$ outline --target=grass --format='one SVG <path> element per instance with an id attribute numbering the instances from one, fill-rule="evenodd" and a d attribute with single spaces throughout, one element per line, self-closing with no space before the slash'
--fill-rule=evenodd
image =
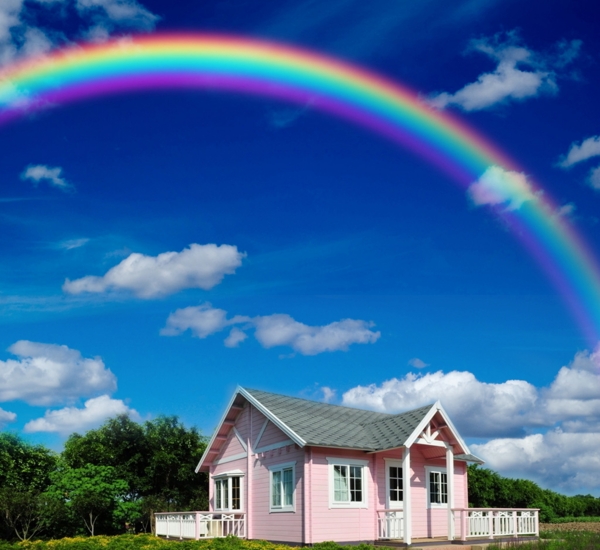
<path id="1" fill-rule="evenodd" d="M 513 547 L 517 550 L 596 550 L 600 549 L 600 532 L 580 530 L 573 531 L 558 529 L 551 531 L 540 532 L 540 540 L 529 543 L 514 545 L 508 545 L 509 548 Z M 506 549 L 508 546 L 490 545 L 487 550 L 495 550 Z"/>

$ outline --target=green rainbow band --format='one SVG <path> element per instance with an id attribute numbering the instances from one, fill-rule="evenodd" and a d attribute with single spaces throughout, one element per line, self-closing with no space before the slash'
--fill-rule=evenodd
<path id="1" fill-rule="evenodd" d="M 367 127 L 404 145 L 438 166 L 464 187 L 474 184 L 491 166 L 498 166 L 509 172 L 523 172 L 506 155 L 485 138 L 457 118 L 431 108 L 409 89 L 365 70 L 325 56 L 277 44 L 230 36 L 196 35 L 162 35 L 158 34 L 113 41 L 97 45 L 83 45 L 64 48 L 42 58 L 32 59 L 6 67 L 0 74 L 0 124 L 29 112 L 52 105 L 110 93 L 161 87 L 213 88 L 276 97 L 284 100 L 305 103 Z M 519 209 L 494 208 L 509 221 L 515 235 L 521 240 L 551 278 L 572 310 L 590 345 L 596 346 L 600 332 L 600 270 L 593 254 L 572 225 L 562 216 L 548 194 L 536 186 L 533 193 L 507 178 L 506 185 L 510 196 L 524 198 Z"/>

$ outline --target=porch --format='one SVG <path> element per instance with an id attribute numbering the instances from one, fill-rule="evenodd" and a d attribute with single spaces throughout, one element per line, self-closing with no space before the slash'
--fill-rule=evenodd
<path id="1" fill-rule="evenodd" d="M 447 545 L 449 541 L 454 544 L 481 543 L 510 540 L 515 541 L 522 538 L 530 539 L 539 537 L 539 509 L 469 508 L 451 508 L 449 516 L 448 538 L 413 539 L 405 536 L 405 518 L 395 510 L 381 510 L 377 512 L 378 532 L 378 541 L 389 541 L 399 546 L 404 545 L 434 546 Z"/>
<path id="2" fill-rule="evenodd" d="M 214 512 L 194 511 L 196 512 L 173 512 L 155 513 L 156 536 L 177 539 L 197 539 L 224 537 L 231 535 L 246 539 L 246 524 L 245 513 L 241 512 L 222 513 Z"/>

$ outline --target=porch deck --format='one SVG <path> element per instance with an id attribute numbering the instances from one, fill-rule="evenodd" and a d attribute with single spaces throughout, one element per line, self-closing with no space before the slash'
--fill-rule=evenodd
<path id="1" fill-rule="evenodd" d="M 192 539 L 217 538 L 231 535 L 246 539 L 246 525 L 245 512 L 235 512 L 223 513 L 203 511 L 194 511 L 192 512 L 167 512 L 155 514 L 156 528 L 156 536 L 175 539 Z"/>

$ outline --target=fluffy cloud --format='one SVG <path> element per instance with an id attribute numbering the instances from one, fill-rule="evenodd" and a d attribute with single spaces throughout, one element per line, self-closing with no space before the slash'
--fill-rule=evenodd
<path id="1" fill-rule="evenodd" d="M 136 253 L 131 254 L 116 266 L 112 268 L 103 276 L 87 276 L 73 281 L 66 279 L 62 289 L 69 294 L 94 293 L 102 293 L 111 290 L 123 290 L 130 291 L 140 298 L 149 299 L 165 296 L 189 288 L 200 288 L 208 290 L 220 283 L 226 274 L 233 274 L 247 254 L 239 252 L 235 246 L 210 244 L 203 245 L 192 244 L 181 252 L 164 252 L 155 257 Z"/>
<path id="2" fill-rule="evenodd" d="M 595 156 L 600 156 L 600 136 L 592 136 L 582 141 L 581 144 L 572 143 L 568 153 L 559 161 L 558 165 L 563 168 L 568 168 L 578 163 Z"/>
<path id="3" fill-rule="evenodd" d="M 600 136 L 592 136 L 582 141 L 581 144 L 572 143 L 568 153 L 562 157 L 557 165 L 563 168 L 569 168 L 576 164 L 600 155 Z M 587 178 L 586 183 L 592 188 L 596 190 L 600 190 L 600 166 L 591 169 Z"/>
<path id="4" fill-rule="evenodd" d="M 424 361 L 419 358 L 413 358 L 409 360 L 407 364 L 415 368 L 421 369 L 426 367 L 430 365 L 429 364 L 424 362 Z"/>
<path id="5" fill-rule="evenodd" d="M 36 185 L 42 181 L 46 182 L 51 186 L 59 189 L 65 192 L 69 192 L 74 190 L 74 186 L 67 182 L 62 176 L 62 167 L 51 167 L 44 165 L 29 165 L 21 175 L 21 179 L 33 181 L 35 185 Z"/>
<path id="6" fill-rule="evenodd" d="M 562 42 L 557 47 L 557 52 L 552 55 L 541 55 L 521 45 L 515 31 L 504 35 L 497 35 L 491 39 L 487 38 L 472 41 L 468 50 L 485 54 L 497 63 L 496 69 L 492 72 L 481 74 L 475 82 L 471 83 L 454 93 L 442 92 L 430 98 L 430 102 L 434 107 L 442 109 L 450 105 L 456 105 L 467 111 L 480 110 L 511 101 L 521 101 L 544 93 L 552 94 L 558 91 L 557 81 L 558 77 L 557 70 L 563 68 L 577 57 L 581 45 L 581 41 Z"/>
<path id="7" fill-rule="evenodd" d="M 20 400 L 32 405 L 49 405 L 73 401 L 83 396 L 116 391 L 116 379 L 113 373 L 106 367 L 100 358 L 84 358 L 79 351 L 63 346 L 20 340 L 7 349 L 18 358 L 0 362 L 0 402 Z"/>
<path id="8" fill-rule="evenodd" d="M 336 390 L 330 388 L 326 386 L 324 386 L 320 388 L 323 394 L 323 399 L 322 397 L 323 402 L 328 403 L 332 401 L 336 396 Z"/>
<path id="9" fill-rule="evenodd" d="M 477 206 L 486 205 L 503 205 L 506 210 L 517 210 L 527 201 L 535 200 L 539 192 L 535 190 L 529 182 L 525 174 L 512 171 L 508 171 L 498 166 L 490 166 L 478 180 L 469 186 L 467 193 L 473 204 Z"/>
<path id="10" fill-rule="evenodd" d="M 440 400 L 463 436 L 485 438 L 489 441 L 471 446 L 472 451 L 485 460 L 488 466 L 506 475 L 532 478 L 547 486 L 557 486 L 572 492 L 591 488 L 600 488 L 600 462 L 597 457 L 600 446 L 600 346 L 593 352 L 578 352 L 570 364 L 561 368 L 550 385 L 543 388 L 537 388 L 523 380 L 510 380 L 502 383 L 492 384 L 480 381 L 470 372 L 440 372 L 418 375 L 413 373 L 386 381 L 379 385 L 357 386 L 343 394 L 343 404 L 393 413 L 407 410 Z"/>
<path id="11" fill-rule="evenodd" d="M 15 413 L 8 411 L 4 410 L 0 407 L 0 429 L 3 429 L 5 426 L 7 424 L 15 421 L 17 416 Z"/>
<path id="12" fill-rule="evenodd" d="M 523 433 L 523 426 L 528 420 L 528 414 L 535 407 L 538 400 L 538 393 L 534 386 L 525 381 L 511 380 L 498 385 L 478 381 L 471 372 L 452 371 L 446 374 L 440 371 L 421 375 L 410 373 L 399 379 L 395 378 L 384 382 L 380 385 L 358 386 L 343 394 L 343 404 L 349 406 L 363 407 L 385 412 L 397 412 L 414 408 L 440 400 L 464 436 L 487 437 L 506 435 L 514 435 Z"/>
<path id="13" fill-rule="evenodd" d="M 133 30 L 152 30 L 158 18 L 135 0 L 39 0 L 35 2 L 26 2 L 22 0 L 1 0 L 0 5 L 0 67 L 21 58 L 43 54 L 55 47 L 84 38 L 96 40 L 107 39 L 114 31 Z M 36 25 L 35 20 L 44 22 L 44 30 Z M 56 23 L 54 29 L 49 26 L 50 22 Z M 77 14 L 79 19 L 73 18 L 73 14 Z M 64 9 L 73 6 L 74 10 Z"/>
<path id="14" fill-rule="evenodd" d="M 111 399 L 107 394 L 87 400 L 82 409 L 74 407 L 68 407 L 58 410 L 46 411 L 44 417 L 33 420 L 27 423 L 24 428 L 24 432 L 55 432 L 66 436 L 76 431 L 85 431 L 98 427 L 107 419 L 114 416 L 126 414 L 135 420 L 139 419 L 139 414 L 134 409 L 130 409 L 122 400 Z"/>
<path id="15" fill-rule="evenodd" d="M 363 344 L 376 342 L 381 333 L 369 330 L 374 324 L 361 320 L 346 319 L 334 322 L 324 326 L 309 326 L 295 320 L 287 314 L 275 314 L 267 316 L 257 317 L 253 320 L 255 327 L 255 337 L 263 347 L 287 346 L 304 355 L 315 355 L 327 351 L 347 350 L 350 345 L 357 343 Z"/>
<path id="16" fill-rule="evenodd" d="M 161 331 L 161 335 L 172 336 L 177 335 L 189 329 L 196 337 L 203 338 L 220 331 L 231 325 L 244 324 L 246 329 L 253 328 L 255 337 L 264 348 L 287 346 L 304 355 L 313 355 L 328 351 L 347 350 L 352 343 L 374 343 L 380 336 L 380 332 L 371 331 L 372 323 L 360 320 L 346 319 L 323 326 L 310 326 L 294 320 L 291 316 L 284 314 L 250 317 L 237 315 L 227 320 L 227 311 L 214 308 L 208 303 L 199 306 L 180 309 L 170 315 L 165 326 Z M 225 341 L 226 347 L 235 347 L 247 337 L 244 331 L 234 327 Z"/>

